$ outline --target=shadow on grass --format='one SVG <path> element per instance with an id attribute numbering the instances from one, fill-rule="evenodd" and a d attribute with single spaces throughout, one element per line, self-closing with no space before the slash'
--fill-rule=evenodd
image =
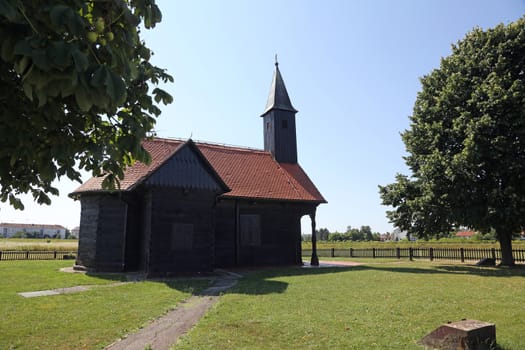
<path id="1" fill-rule="evenodd" d="M 229 290 L 228 293 L 255 295 L 262 295 L 280 293 L 285 292 L 288 286 L 288 282 L 279 281 L 273 279 L 282 277 L 303 276 L 315 275 L 334 274 L 355 270 L 355 267 L 336 267 L 308 268 L 308 269 L 297 266 L 291 267 L 278 267 L 253 270 L 245 270 L 239 273 L 245 277 L 240 279 L 238 284 Z"/>
<path id="2" fill-rule="evenodd" d="M 396 273 L 417 274 L 433 274 L 472 275 L 490 277 L 525 277 L 525 267 L 508 268 L 496 267 L 485 267 L 458 265 L 433 265 L 421 267 L 417 266 L 396 266 L 391 264 L 379 265 L 364 265 L 352 266 L 308 268 L 294 267 L 271 268 L 258 270 L 247 270 L 239 272 L 246 276 L 234 287 L 229 292 L 254 295 L 259 295 L 285 292 L 289 284 L 281 281 L 273 280 L 276 278 L 293 276 L 335 274 L 356 271 L 383 271 Z"/>
<path id="3" fill-rule="evenodd" d="M 508 268 L 496 267 L 483 267 L 459 265 L 432 265 L 428 267 L 424 267 L 394 266 L 360 265 L 358 268 L 370 270 L 389 271 L 399 273 L 424 274 L 451 274 L 460 275 L 458 274 L 472 275 L 490 277 L 525 277 L 525 268 L 521 267 Z"/>
<path id="4" fill-rule="evenodd" d="M 86 276 L 88 276 L 99 279 L 116 282 L 125 282 L 129 280 L 126 273 L 104 273 L 86 272 Z"/>
<path id="5" fill-rule="evenodd" d="M 366 263 L 358 266 L 334 266 L 314 268 L 305 268 L 297 266 L 245 269 L 233 270 L 243 276 L 235 286 L 223 292 L 252 295 L 262 295 L 280 293 L 284 293 L 288 287 L 288 283 L 274 279 L 282 277 L 335 274 L 356 271 L 380 271 L 411 274 L 439 274 L 472 275 L 491 277 L 525 277 L 525 267 L 521 266 L 513 268 L 491 267 L 483 267 L 464 265 L 441 264 L 418 266 L 417 262 L 405 262 L 401 265 L 396 265 L 391 263 L 379 264 Z M 169 287 L 184 292 L 188 292 L 198 296 L 218 276 L 208 275 L 199 277 L 189 276 L 151 280 L 164 283 Z M 90 276 L 116 282 L 123 282 L 140 280 L 140 274 L 106 273 L 86 273 Z"/>

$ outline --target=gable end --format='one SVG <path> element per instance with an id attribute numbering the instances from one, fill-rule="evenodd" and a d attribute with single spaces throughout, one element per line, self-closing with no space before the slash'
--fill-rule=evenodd
<path id="1" fill-rule="evenodd" d="M 175 187 L 187 189 L 194 189 L 207 190 L 219 193 L 223 193 L 229 190 L 206 160 L 190 140 L 180 148 L 154 172 L 143 182 L 147 185 L 154 186 Z"/>

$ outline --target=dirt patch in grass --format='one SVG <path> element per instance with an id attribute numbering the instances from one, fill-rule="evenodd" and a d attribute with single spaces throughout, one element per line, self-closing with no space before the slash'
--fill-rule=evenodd
<path id="1" fill-rule="evenodd" d="M 321 259 L 320 264 L 324 264 L 332 266 L 345 266 L 343 267 L 352 266 L 359 266 L 363 264 L 359 262 L 350 261 L 346 261 L 326 260 L 322 260 Z"/>

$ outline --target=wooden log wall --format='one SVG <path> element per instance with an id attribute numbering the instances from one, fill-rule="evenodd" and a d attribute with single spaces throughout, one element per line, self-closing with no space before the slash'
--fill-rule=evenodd
<path id="1" fill-rule="evenodd" d="M 100 196 L 90 195 L 85 195 L 81 197 L 81 211 L 79 236 L 78 255 L 76 262 L 78 264 L 90 268 L 95 268 L 96 260 L 96 244 L 98 224 L 99 204 Z"/>
<path id="2" fill-rule="evenodd" d="M 213 192 L 200 190 L 190 190 L 159 188 L 153 188 L 151 192 L 151 229 L 149 263 L 149 276 L 175 274 L 187 272 L 198 272 L 212 271 L 214 266 L 214 251 L 213 246 L 214 240 L 213 227 L 215 195 Z M 175 229 L 177 224 L 191 230 L 192 236 L 191 249 L 186 246 L 177 246 L 177 241 Z"/>
<path id="3" fill-rule="evenodd" d="M 125 249 L 125 236 L 127 216 L 127 203 L 121 199 L 118 195 L 107 195 L 100 198 L 99 205 L 99 215 L 97 236 L 96 245 L 96 269 L 100 271 L 124 271 Z"/>
<path id="4" fill-rule="evenodd" d="M 307 205 L 294 203 L 263 201 L 259 202 L 249 201 L 238 201 L 238 215 L 259 215 L 261 228 L 260 246 L 242 244 L 242 239 L 238 239 L 235 235 L 236 219 L 235 200 L 223 200 L 217 204 L 216 233 L 216 243 L 215 247 L 216 263 L 218 267 L 234 266 L 236 262 L 239 266 L 253 266 L 299 264 L 301 253 L 300 243 L 301 239 L 301 217 L 307 214 L 311 208 Z M 237 262 L 235 256 L 236 248 L 238 252 Z"/>

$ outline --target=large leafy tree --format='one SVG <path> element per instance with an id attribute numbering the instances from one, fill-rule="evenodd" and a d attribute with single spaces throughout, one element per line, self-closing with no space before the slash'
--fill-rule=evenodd
<path id="1" fill-rule="evenodd" d="M 417 95 L 410 126 L 402 135 L 408 154 L 405 159 L 412 176 L 397 175 L 396 182 L 379 188 L 383 204 L 395 207 L 386 214 L 396 226 L 420 237 L 431 236 L 448 231 L 455 226 L 465 226 L 484 232 L 494 229 L 502 250 L 502 265 L 514 265 L 512 250 L 512 235 L 525 227 L 525 16 L 516 22 L 487 30 L 475 29 L 462 40 L 452 47 L 452 54 L 441 61 L 440 67 L 421 79 L 422 89 Z"/>
<path id="2" fill-rule="evenodd" d="M 54 1 L 38 0 L 0 0 L 0 201 L 8 201 L 17 208 L 24 208 L 18 194 L 30 192 L 38 203 L 51 203 L 48 194 L 58 194 L 51 182 L 62 176 L 80 181 L 79 169 L 91 171 L 94 176 L 108 173 L 104 185 L 109 188 L 118 185 L 118 179 L 123 177 L 123 169 L 137 160 L 149 162 L 149 154 L 141 147 L 141 141 L 150 134 L 160 113 L 157 103 L 170 103 L 173 99 L 168 93 L 151 85 L 173 80 L 164 70 L 154 66 L 149 61 L 152 53 L 140 38 L 140 24 L 149 29 L 161 20 L 161 13 L 153 0 L 95 0 L 91 1 L 69 0 Z"/>

